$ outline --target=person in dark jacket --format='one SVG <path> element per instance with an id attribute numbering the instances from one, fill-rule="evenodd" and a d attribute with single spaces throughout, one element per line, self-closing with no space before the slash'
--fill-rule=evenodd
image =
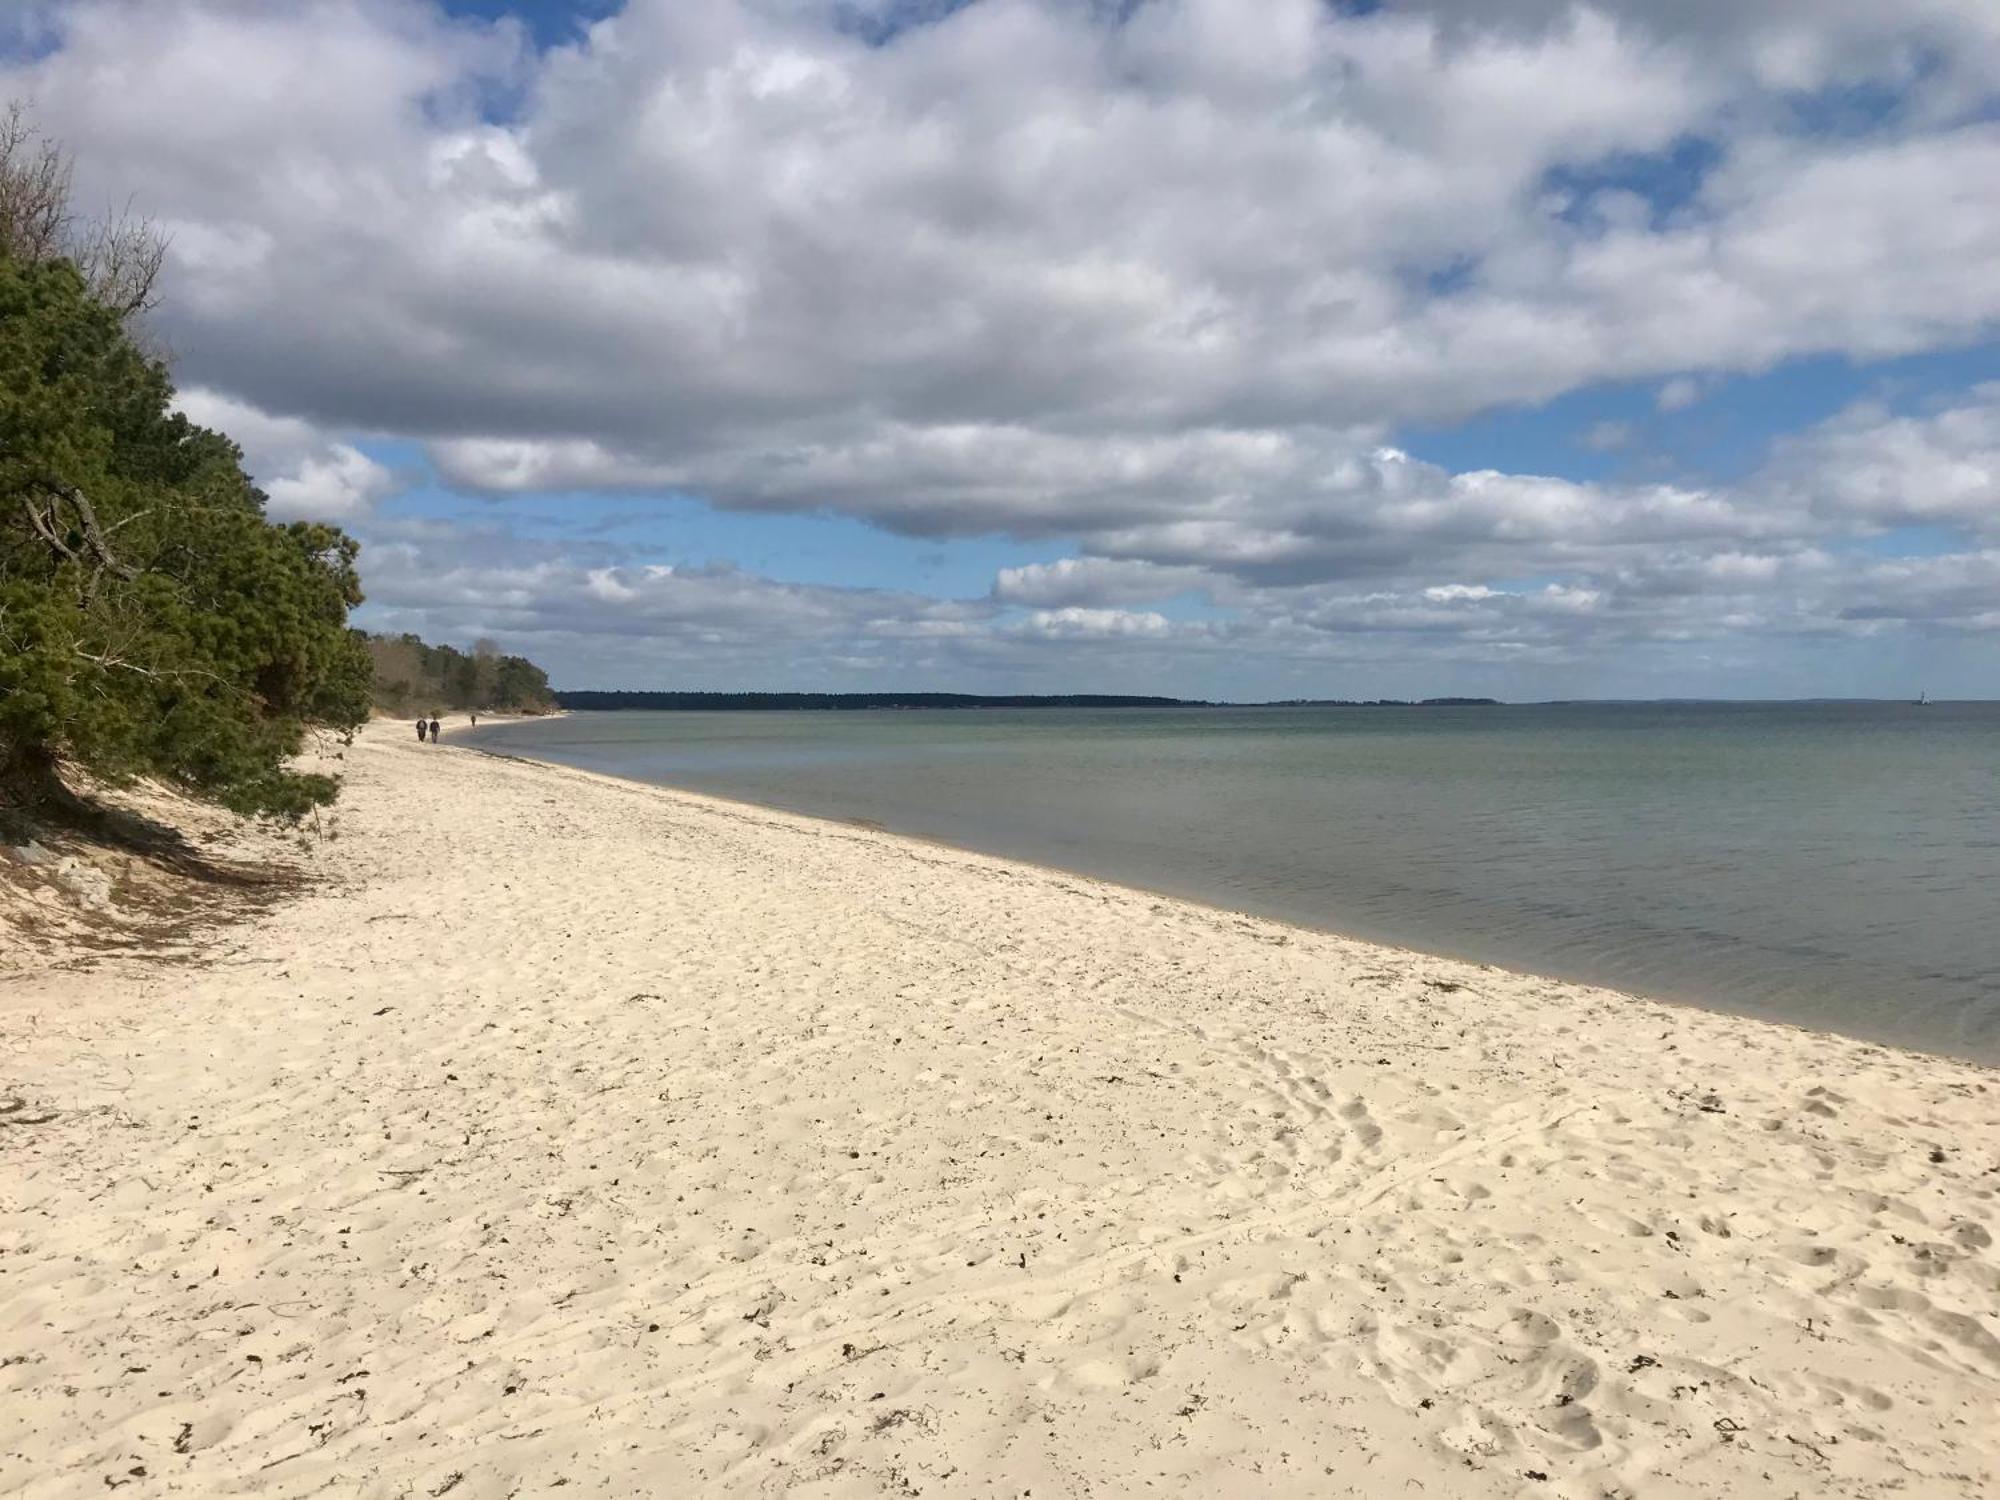
<path id="1" fill-rule="evenodd" d="M 430 721 L 429 725 L 430 741 L 434 744 L 438 742 L 438 738 L 440 727 L 440 722 L 434 715 Z"/>
<path id="2" fill-rule="evenodd" d="M 425 739 L 427 730 L 427 724 L 426 719 L 420 716 L 416 722 L 417 736 L 421 744 Z"/>

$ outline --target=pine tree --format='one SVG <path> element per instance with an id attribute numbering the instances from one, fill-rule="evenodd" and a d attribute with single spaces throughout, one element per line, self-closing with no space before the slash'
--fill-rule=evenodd
<path id="1" fill-rule="evenodd" d="M 136 345 L 126 326 L 132 307 L 108 305 L 69 259 L 18 254 L 0 234 L 0 809 L 46 810 L 65 801 L 58 775 L 66 762 L 113 782 L 148 774 L 244 813 L 296 816 L 334 796 L 333 780 L 286 769 L 311 726 L 351 729 L 367 714 L 369 660 L 345 615 L 360 599 L 353 541 L 329 526 L 271 524 L 231 442 L 170 410 L 172 390 L 165 368 Z"/>

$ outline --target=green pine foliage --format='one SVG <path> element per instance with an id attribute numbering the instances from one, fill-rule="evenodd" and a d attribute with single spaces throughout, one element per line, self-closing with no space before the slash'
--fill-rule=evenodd
<path id="1" fill-rule="evenodd" d="M 0 809 L 26 810 L 61 798 L 58 774 L 65 763 L 114 783 L 148 775 L 242 813 L 296 817 L 335 796 L 334 780 L 287 768 L 313 727 L 349 731 L 367 717 L 371 663 L 346 614 L 359 600 L 355 542 L 328 525 L 271 523 L 231 441 L 171 411 L 167 370 L 132 341 L 121 310 L 105 304 L 70 261 L 13 256 L 0 240 Z"/>

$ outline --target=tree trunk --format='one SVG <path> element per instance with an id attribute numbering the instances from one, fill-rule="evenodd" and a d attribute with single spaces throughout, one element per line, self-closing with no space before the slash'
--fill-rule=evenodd
<path id="1" fill-rule="evenodd" d="M 70 791 L 61 779 L 59 762 L 51 750 L 41 745 L 0 746 L 0 837 L 8 841 L 24 841 L 38 827 L 53 823 L 73 824 L 83 820 L 89 805 Z"/>

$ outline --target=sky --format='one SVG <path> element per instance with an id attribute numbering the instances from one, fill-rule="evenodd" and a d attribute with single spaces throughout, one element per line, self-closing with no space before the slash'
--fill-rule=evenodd
<path id="1" fill-rule="evenodd" d="M 363 540 L 364 625 L 528 654 L 562 687 L 1165 693 L 1206 698 L 2000 696 L 2000 4 L 1956 0 L 781 0 L 17 0 L 0 15 L 0 90 L 76 153 L 79 206 L 146 215 L 170 238 L 164 300 L 148 332 L 171 356 L 184 410 L 237 440 L 276 517 L 334 520 Z"/>

